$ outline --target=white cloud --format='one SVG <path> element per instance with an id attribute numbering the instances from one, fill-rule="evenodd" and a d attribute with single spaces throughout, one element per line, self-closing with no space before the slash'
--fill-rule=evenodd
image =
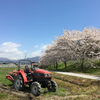
<path id="1" fill-rule="evenodd" d="M 41 56 L 42 52 L 43 54 L 46 49 L 46 45 L 43 46 L 43 43 L 40 48 L 38 48 L 40 49 L 34 52 L 32 52 L 32 57 Z"/>
<path id="2" fill-rule="evenodd" d="M 3 43 L 0 47 L 0 57 L 3 57 L 11 59 L 23 59 L 25 57 L 25 53 L 27 53 L 27 50 L 22 51 L 24 52 L 18 50 L 18 47 L 22 45 L 19 44 L 10 42 L 7 42 Z M 40 48 L 37 44 L 35 47 L 39 49 L 38 50 L 34 52 L 31 53 L 31 55 L 29 54 L 26 55 L 29 56 L 33 56 L 31 57 L 41 56 L 42 52 L 43 54 L 46 49 L 46 45 L 41 44 Z"/>
<path id="3" fill-rule="evenodd" d="M 24 53 L 28 52 L 26 51 L 28 50 L 24 50 Z"/>
<path id="4" fill-rule="evenodd" d="M 19 59 L 23 58 L 23 52 L 20 51 L 16 48 L 22 45 L 10 42 L 6 42 L 4 43 L 0 46 L 0 57 L 3 57 L 11 59 Z"/>
<path id="5" fill-rule="evenodd" d="M 37 45 L 33 47 L 37 48 L 40 46 Z"/>

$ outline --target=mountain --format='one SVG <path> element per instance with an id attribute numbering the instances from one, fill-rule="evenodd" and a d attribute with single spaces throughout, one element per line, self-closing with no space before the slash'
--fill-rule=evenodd
<path id="1" fill-rule="evenodd" d="M 41 57 L 38 56 L 36 57 L 30 58 L 26 58 L 26 60 L 30 60 L 32 62 L 39 62 L 39 58 Z"/>
<path id="2" fill-rule="evenodd" d="M 17 60 L 11 60 L 7 58 L 0 57 L 0 62 L 4 62 L 11 63 L 17 63 L 20 62 L 18 61 L 22 59 Z M 30 60 L 32 62 L 39 62 L 39 58 L 40 58 L 38 55 L 37 57 L 27 58 L 26 59 L 26 60 Z"/>
<path id="3" fill-rule="evenodd" d="M 2 57 L 0 57 L 0 61 L 10 61 L 10 59 Z"/>

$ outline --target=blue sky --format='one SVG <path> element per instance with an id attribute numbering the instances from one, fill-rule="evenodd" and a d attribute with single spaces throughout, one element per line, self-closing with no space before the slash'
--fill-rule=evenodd
<path id="1" fill-rule="evenodd" d="M 25 57 L 25 53 L 27 53 L 27 57 L 32 57 L 39 56 L 45 51 L 47 43 L 48 44 L 53 44 L 50 42 L 54 41 L 55 37 L 55 36 L 59 36 L 63 34 L 63 28 L 67 29 L 68 30 L 73 30 L 73 29 L 82 31 L 84 27 L 95 26 L 93 27 L 100 28 L 100 0 L 0 0 L 0 57 L 4 57 L 12 59 L 18 59 L 23 58 Z"/>

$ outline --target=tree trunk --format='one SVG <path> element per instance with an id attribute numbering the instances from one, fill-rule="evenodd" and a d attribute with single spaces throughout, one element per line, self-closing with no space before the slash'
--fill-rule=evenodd
<path id="1" fill-rule="evenodd" d="M 58 67 L 58 63 L 56 61 L 56 70 Z"/>
<path id="2" fill-rule="evenodd" d="M 84 69 L 84 58 L 82 58 L 82 64 L 81 67 L 83 71 Z"/>
<path id="3" fill-rule="evenodd" d="M 68 63 L 64 62 L 65 66 L 65 69 L 67 69 L 67 64 Z"/>
<path id="4" fill-rule="evenodd" d="M 54 64 L 54 69 L 55 67 L 55 62 Z"/>
<path id="5" fill-rule="evenodd" d="M 51 64 L 50 67 L 51 69 Z"/>

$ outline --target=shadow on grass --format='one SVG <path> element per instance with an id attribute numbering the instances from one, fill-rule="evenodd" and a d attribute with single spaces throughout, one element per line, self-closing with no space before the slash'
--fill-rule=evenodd
<path id="1" fill-rule="evenodd" d="M 29 87 L 25 86 L 23 90 L 21 90 L 25 93 L 30 93 L 31 92 Z"/>
<path id="2" fill-rule="evenodd" d="M 47 91 L 43 91 L 42 94 L 47 94 L 49 92 Z"/>
<path id="3" fill-rule="evenodd" d="M 100 88 L 100 81 L 95 81 L 97 82 L 92 81 L 91 84 L 92 85 L 98 85 Z"/>
<path id="4" fill-rule="evenodd" d="M 30 93 L 30 89 L 29 86 L 24 86 L 24 89 L 21 91 L 25 93 Z M 7 85 L 3 83 L 2 86 L 7 87 L 11 89 L 15 89 L 13 87 L 13 83 L 9 84 L 7 84 Z"/>
<path id="5" fill-rule="evenodd" d="M 13 83 L 7 84 L 2 83 L 4 84 L 1 85 L 6 86 L 13 86 Z"/>
<path id="6" fill-rule="evenodd" d="M 88 87 L 90 85 L 85 85 L 73 82 L 69 81 L 65 81 L 70 83 L 73 84 L 80 86 Z"/>

